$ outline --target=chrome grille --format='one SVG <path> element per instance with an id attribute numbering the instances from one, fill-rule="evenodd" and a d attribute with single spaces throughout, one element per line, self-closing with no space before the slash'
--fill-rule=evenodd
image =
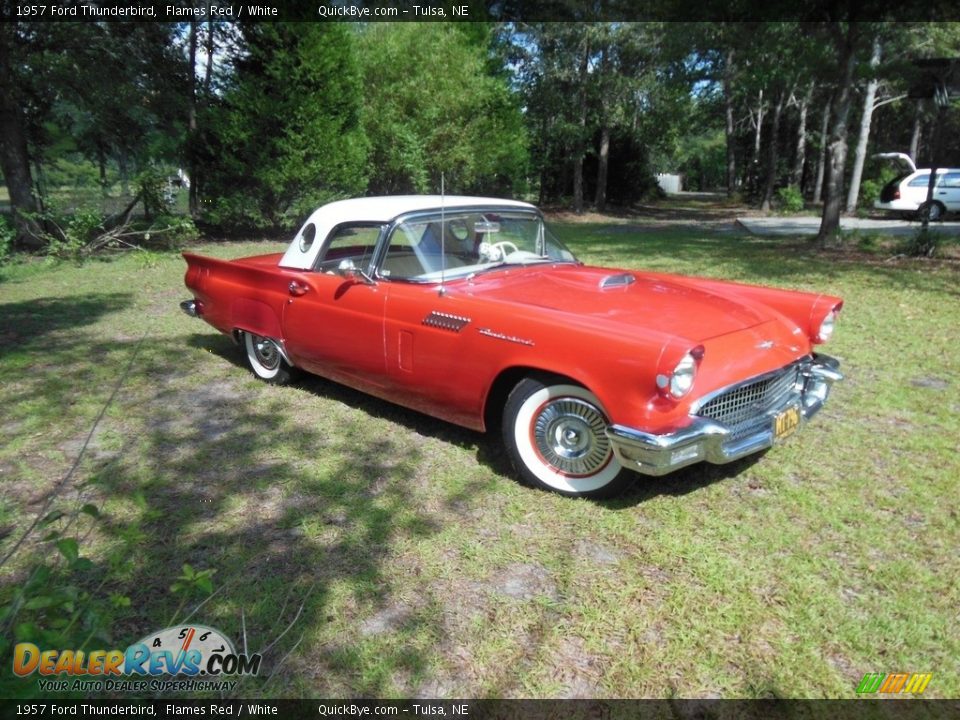
<path id="1" fill-rule="evenodd" d="M 794 389 L 798 381 L 799 367 L 794 365 L 774 374 L 721 393 L 703 405 L 696 414 L 716 421 L 731 429 L 733 439 L 747 435 L 759 425 L 768 422 L 763 414 L 780 405 Z"/>

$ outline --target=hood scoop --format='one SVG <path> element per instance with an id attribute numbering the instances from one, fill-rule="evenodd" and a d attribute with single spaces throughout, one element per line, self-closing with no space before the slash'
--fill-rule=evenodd
<path id="1" fill-rule="evenodd" d="M 600 288 L 603 290 L 628 286 L 636 282 L 635 276 L 629 273 L 622 273 L 604 277 L 600 283 Z"/>

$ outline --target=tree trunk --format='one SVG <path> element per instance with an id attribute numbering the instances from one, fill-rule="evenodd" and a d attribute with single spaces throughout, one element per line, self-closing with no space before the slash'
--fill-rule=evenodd
<path id="1" fill-rule="evenodd" d="M 610 139 L 610 129 L 608 124 L 604 123 L 601 129 L 598 169 L 597 176 L 597 185 L 595 199 L 595 204 L 597 212 L 601 212 L 605 211 L 606 201 L 607 179 L 608 175 Z"/>
<path id="2" fill-rule="evenodd" d="M 214 43 L 214 22 L 211 16 L 207 22 L 206 45 L 206 65 L 204 79 L 204 92 L 208 97 L 211 90 L 212 77 L 213 57 L 215 48 Z"/>
<path id="3" fill-rule="evenodd" d="M 39 237 L 39 227 L 35 221 L 23 214 L 37 212 L 38 206 L 33 191 L 26 134 L 19 103 L 15 95 L 15 85 L 11 84 L 9 78 L 0 81 L 0 166 L 8 190 L 16 234 L 15 244 L 19 247 L 29 249 L 39 249 L 43 244 Z M 5 29 L 0 29 L 0 66 L 7 75 L 12 64 Z"/>
<path id="4" fill-rule="evenodd" d="M 763 90 L 761 89 L 758 94 L 758 100 L 755 119 L 755 129 L 753 147 L 753 152 L 750 167 L 750 189 L 751 193 L 755 192 L 759 178 L 759 171 L 760 155 L 762 140 L 762 126 L 764 113 Z"/>
<path id="5" fill-rule="evenodd" d="M 923 109 L 924 101 L 919 99 L 916 103 L 909 150 L 909 155 L 916 165 L 918 161 L 918 156 L 920 141 Z"/>
<path id="6" fill-rule="evenodd" d="M 46 213 L 45 199 L 47 196 L 47 188 L 48 186 L 46 174 L 41 159 L 38 155 L 34 155 L 31 159 L 33 166 L 32 172 L 33 184 L 33 195 L 36 201 L 39 212 Z"/>
<path id="7" fill-rule="evenodd" d="M 608 65 L 608 49 L 605 44 L 601 49 L 600 70 L 601 76 L 600 83 L 600 142 L 594 202 L 595 207 L 598 212 L 604 212 L 606 205 L 607 182 L 609 165 L 610 127 L 608 120 L 608 92 L 605 86 L 610 71 Z"/>
<path id="8" fill-rule="evenodd" d="M 782 89 L 773 108 L 773 113 L 769 143 L 765 186 L 760 210 L 769 211 L 771 207 L 772 197 L 777 178 L 778 148 L 779 129 L 783 106 L 785 102 L 787 91 Z"/>
<path id="9" fill-rule="evenodd" d="M 124 197 L 130 197 L 129 172 L 126 153 L 121 150 L 118 155 L 118 162 L 121 185 L 121 192 Z"/>
<path id="10" fill-rule="evenodd" d="M 947 104 L 938 104 L 937 113 L 934 120 L 934 126 L 930 148 L 931 157 L 930 170 L 925 203 L 928 207 L 932 201 L 935 187 L 938 179 L 938 161 L 942 153 L 942 145 L 943 127 L 946 116 Z M 922 222 L 922 236 L 926 238 L 931 214 L 922 205 L 920 214 Z M 931 244 L 926 255 L 932 256 L 936 246 Z"/>
<path id="11" fill-rule="evenodd" d="M 726 169 L 726 186 L 728 198 L 733 196 L 736 191 L 736 162 L 735 147 L 736 143 L 734 117 L 733 86 L 733 72 L 734 52 L 731 48 L 727 53 L 723 76 L 723 87 L 725 110 Z"/>
<path id="12" fill-rule="evenodd" d="M 863 170 L 868 144 L 876 93 L 879 83 L 878 77 L 871 77 L 867 84 L 857 143 L 855 151 L 854 160 L 846 204 L 846 213 L 851 214 L 856 212 Z M 874 39 L 870 64 L 872 74 L 879 65 L 881 49 L 879 41 Z"/>
<path id="13" fill-rule="evenodd" d="M 803 171 L 806 158 L 806 148 L 807 140 L 806 123 L 809 106 L 812 99 L 814 87 L 814 83 L 810 83 L 806 94 L 800 103 L 797 136 L 797 142 L 795 150 L 794 165 L 791 173 L 790 184 L 800 189 L 803 176 Z"/>
<path id="14" fill-rule="evenodd" d="M 832 94 L 827 100 L 824 107 L 820 132 L 820 151 L 818 155 L 818 159 L 816 177 L 814 187 L 813 202 L 817 203 L 821 202 L 824 182 L 825 168 L 827 155 L 829 122 L 831 115 L 833 98 Z"/>
<path id="15" fill-rule="evenodd" d="M 585 40 L 578 73 L 579 89 L 578 136 L 577 135 L 573 172 L 573 179 L 574 211 L 577 215 L 582 213 L 584 204 L 583 189 L 583 164 L 585 153 L 585 143 L 587 108 L 587 74 L 589 54 L 589 42 Z"/>
<path id="16" fill-rule="evenodd" d="M 857 23 L 849 22 L 845 36 L 841 35 L 838 28 L 836 45 L 840 83 L 837 89 L 836 98 L 831 126 L 826 173 L 826 192 L 820 229 L 815 242 L 822 246 L 839 231 L 843 188 L 843 180 L 847 152 L 848 118 L 852 97 L 853 76 L 856 63 L 855 51 L 856 47 L 858 28 Z"/>
<path id="17" fill-rule="evenodd" d="M 199 209 L 199 197 L 197 192 L 195 152 L 194 145 L 196 141 L 197 123 L 197 87 L 195 67 L 198 42 L 198 21 L 194 20 L 190 22 L 188 84 L 188 119 L 187 150 L 190 185 L 188 193 L 188 211 L 191 216 L 197 216 Z"/>
<path id="18" fill-rule="evenodd" d="M 106 197 L 108 193 L 106 173 L 106 152 L 102 138 L 98 138 L 97 143 L 97 156 L 99 171 L 99 182 L 101 189 L 101 196 Z"/>
<path id="19" fill-rule="evenodd" d="M 26 140 L 23 133 L 22 125 L 15 109 L 12 113 L 4 106 L 0 111 L 0 164 L 8 191 L 15 229 L 17 246 L 29 249 L 37 249 L 43 245 L 38 236 L 38 227 L 35 221 L 25 216 L 24 213 L 36 213 L 38 208 L 32 189 L 32 181 L 27 154 Z"/>

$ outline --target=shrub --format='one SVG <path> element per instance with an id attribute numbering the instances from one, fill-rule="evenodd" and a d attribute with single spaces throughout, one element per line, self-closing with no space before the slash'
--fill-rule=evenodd
<path id="1" fill-rule="evenodd" d="M 16 236 L 16 232 L 12 224 L 5 215 L 0 215 L 0 266 L 8 261 L 11 257 Z"/>
<path id="2" fill-rule="evenodd" d="M 86 248 L 103 230 L 104 217 L 97 211 L 88 206 L 79 208 L 71 215 L 60 215 L 51 210 L 38 214 L 37 218 L 41 227 L 55 228 L 55 232 L 47 231 L 43 234 L 47 242 L 46 254 L 51 257 L 79 261 Z"/>
<path id="3" fill-rule="evenodd" d="M 940 234 L 921 227 L 913 235 L 906 239 L 902 247 L 903 254 L 912 257 L 934 257 L 937 253 L 941 239 Z"/>
<path id="4" fill-rule="evenodd" d="M 877 180 L 864 180 L 861 185 L 860 193 L 858 203 L 859 206 L 867 209 L 872 207 L 874 203 L 879 197 L 881 191 L 885 183 Z"/>
<path id="5" fill-rule="evenodd" d="M 804 200 L 801 190 L 795 186 L 792 185 L 780 188 L 777 192 L 780 206 L 783 211 L 790 213 L 795 213 L 803 211 L 804 207 Z"/>
<path id="6" fill-rule="evenodd" d="M 173 200 L 168 191 L 169 184 L 168 173 L 156 167 L 151 167 L 138 175 L 136 179 L 136 185 L 143 204 L 145 215 L 149 219 L 155 216 L 169 214 L 172 209 Z"/>

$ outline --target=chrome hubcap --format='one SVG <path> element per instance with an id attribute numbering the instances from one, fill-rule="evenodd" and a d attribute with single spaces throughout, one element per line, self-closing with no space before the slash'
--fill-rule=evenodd
<path id="1" fill-rule="evenodd" d="M 279 366 L 280 360 L 280 355 L 278 350 L 273 341 L 259 336 L 254 336 L 254 351 L 257 361 L 267 369 L 272 370 Z"/>
<path id="2" fill-rule="evenodd" d="M 543 459 L 557 470 L 569 475 L 589 475 L 598 471 L 608 462 L 611 450 L 605 433 L 606 421 L 598 409 L 588 402 L 573 398 L 562 398 L 546 403 L 535 418 L 533 428 L 533 437 L 536 447 Z"/>

